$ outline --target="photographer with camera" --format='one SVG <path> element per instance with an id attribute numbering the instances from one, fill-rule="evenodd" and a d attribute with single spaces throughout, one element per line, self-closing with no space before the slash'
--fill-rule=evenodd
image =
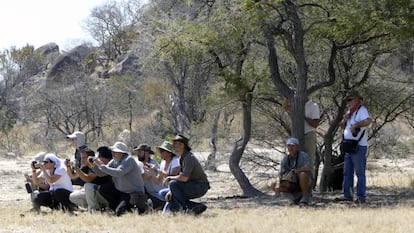
<path id="1" fill-rule="evenodd" d="M 72 184 L 70 178 L 60 160 L 54 153 L 49 153 L 44 156 L 44 160 L 40 164 L 39 168 L 37 167 L 36 163 L 32 163 L 32 183 L 42 189 L 49 190 L 47 191 L 38 193 L 34 195 L 33 202 L 33 207 L 32 211 L 40 212 L 41 206 L 46 206 L 52 209 L 61 209 L 70 213 L 73 213 L 75 206 L 69 199 L 69 195 L 73 190 Z M 38 169 L 42 172 L 38 173 Z"/>
<path id="2" fill-rule="evenodd" d="M 70 201 L 81 207 L 90 210 L 87 199 L 87 195 L 94 195 L 92 194 L 88 194 L 91 190 L 85 187 L 91 184 L 99 185 L 104 183 L 108 183 L 112 182 L 112 178 L 109 176 L 98 177 L 95 173 L 91 168 L 95 159 L 96 159 L 94 151 L 88 148 L 86 148 L 81 151 L 81 161 L 84 165 L 80 168 L 75 165 L 69 161 L 66 162 L 67 169 L 68 173 L 72 180 L 77 178 L 81 179 L 84 184 L 82 188 L 71 193 L 70 197 Z"/>
<path id="3" fill-rule="evenodd" d="M 297 138 L 289 138 L 287 142 L 288 155 L 283 158 L 280 164 L 279 176 L 276 183 L 274 190 L 276 194 L 283 193 L 291 194 L 290 195 L 294 204 L 307 205 L 310 203 L 310 199 L 313 183 L 312 164 L 310 159 L 308 155 L 304 152 L 299 150 L 299 142 Z"/>
<path id="4" fill-rule="evenodd" d="M 25 186 L 27 193 L 29 193 L 31 197 L 31 199 L 32 203 L 35 196 L 35 194 L 43 191 L 47 191 L 49 187 L 44 184 L 48 184 L 44 181 L 37 185 L 34 182 L 33 178 L 33 174 L 32 174 L 25 173 L 27 174 L 24 174 L 26 183 Z M 37 176 L 41 173 L 40 168 L 40 162 L 38 161 L 43 161 L 43 159 L 46 153 L 44 152 L 39 152 L 35 157 L 30 166 L 33 173 Z"/>
<path id="5" fill-rule="evenodd" d="M 96 165 L 93 169 L 98 174 L 106 174 L 112 176 L 113 181 L 113 185 L 99 189 L 99 193 L 107 200 L 110 205 L 109 207 L 113 210 L 115 216 L 121 216 L 127 211 L 131 211 L 134 206 L 136 206 L 140 215 L 147 211 L 147 199 L 145 194 L 144 183 L 142 177 L 143 170 L 138 164 L 133 157 L 128 154 L 128 146 L 122 142 L 116 142 L 111 148 L 113 159 L 106 165 L 99 159 L 94 161 L 94 165 Z"/>
<path id="6" fill-rule="evenodd" d="M 344 130 L 343 133 L 342 150 L 344 154 L 344 168 L 343 191 L 343 197 L 335 199 L 338 201 L 346 201 L 350 202 L 354 201 L 353 199 L 354 173 L 357 177 L 357 183 L 356 190 L 357 198 L 355 201 L 356 204 L 362 204 L 366 202 L 366 160 L 368 148 L 368 127 L 372 121 L 368 112 L 367 108 L 362 105 L 363 97 L 356 91 L 351 91 L 345 96 L 344 101 L 345 101 L 348 109 L 343 119 L 340 124 Z"/>
<path id="7" fill-rule="evenodd" d="M 86 195 L 86 201 L 88 205 L 88 212 L 100 211 L 105 209 L 110 206 L 108 202 L 99 192 L 100 189 L 104 189 L 107 187 L 113 187 L 112 177 L 110 175 L 104 174 L 96 174 L 96 178 L 90 183 L 85 183 L 84 187 Z M 102 146 L 97 149 L 98 154 L 98 158 L 94 158 L 90 157 L 88 159 L 88 165 L 91 169 L 91 172 L 94 172 L 92 168 L 95 166 L 95 160 L 102 162 L 105 165 L 109 163 L 112 159 L 112 153 L 110 149 L 106 146 Z"/>
<path id="8" fill-rule="evenodd" d="M 74 158 L 74 166 L 76 166 L 80 168 L 86 165 L 82 162 L 81 157 L 81 152 L 82 150 L 87 148 L 86 141 L 84 133 L 79 131 L 76 131 L 71 134 L 70 134 L 65 137 L 70 141 L 71 147 L 75 149 Z M 75 179 L 72 179 L 72 184 L 74 185 L 78 185 L 83 186 L 84 182 L 79 178 Z"/>

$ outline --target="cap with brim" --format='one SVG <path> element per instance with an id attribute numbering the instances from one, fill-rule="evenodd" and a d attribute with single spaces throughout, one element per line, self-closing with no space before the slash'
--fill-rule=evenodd
<path id="1" fill-rule="evenodd" d="M 177 134 L 175 138 L 174 137 L 173 141 L 179 141 L 185 144 L 188 150 L 191 150 L 191 147 L 189 145 L 189 139 L 186 137 L 180 134 Z"/>
<path id="2" fill-rule="evenodd" d="M 286 145 L 299 145 L 299 140 L 296 138 L 289 138 L 287 141 Z"/>
<path id="3" fill-rule="evenodd" d="M 173 154 L 174 156 L 175 154 L 173 152 L 173 148 L 172 143 L 168 141 L 164 141 L 161 146 L 160 146 L 156 148 L 161 149 L 169 152 Z"/>
<path id="4" fill-rule="evenodd" d="M 110 147 L 111 151 L 113 152 L 128 153 L 128 148 L 126 144 L 122 142 L 115 142 L 115 144 L 114 145 Z"/>

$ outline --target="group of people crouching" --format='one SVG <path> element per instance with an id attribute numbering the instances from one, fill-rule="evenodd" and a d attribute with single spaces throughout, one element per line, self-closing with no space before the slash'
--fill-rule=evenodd
<path id="1" fill-rule="evenodd" d="M 77 131 L 67 136 L 76 149 L 75 156 L 75 161 L 62 160 L 52 153 L 45 153 L 38 156 L 37 161 L 32 161 L 32 175 L 26 175 L 26 179 L 31 188 L 37 191 L 27 190 L 30 192 L 33 206 L 32 211 L 40 212 L 41 206 L 48 207 L 52 209 L 61 209 L 66 212 L 73 213 L 76 209 L 81 208 L 92 212 L 106 210 L 110 210 L 117 216 L 137 210 L 139 214 L 147 213 L 151 210 L 160 210 L 163 214 L 168 212 L 175 213 L 180 212 L 198 215 L 208 209 L 205 204 L 191 201 L 191 199 L 202 197 L 210 188 L 208 179 L 200 163 L 190 150 L 189 139 L 179 133 L 171 142 L 165 141 L 157 148 L 162 159 L 160 164 L 150 156 L 155 153 L 148 144 L 142 144 L 132 149 L 132 155 L 129 154 L 128 146 L 122 142 L 117 142 L 111 147 L 100 147 L 96 150 L 98 155 L 84 144 L 85 139 L 82 132 Z"/>

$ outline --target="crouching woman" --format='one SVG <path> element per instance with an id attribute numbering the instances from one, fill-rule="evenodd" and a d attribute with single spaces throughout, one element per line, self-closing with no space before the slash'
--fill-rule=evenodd
<path id="1" fill-rule="evenodd" d="M 36 168 L 32 167 L 33 184 L 45 190 L 49 190 L 46 192 L 41 192 L 36 195 L 33 200 L 33 211 L 39 212 L 41 206 L 45 206 L 54 209 L 61 209 L 64 211 L 73 212 L 75 205 L 70 202 L 69 198 L 70 194 L 73 190 L 71 180 L 61 161 L 56 155 L 52 153 L 47 153 L 39 168 L 41 171 L 38 175 L 36 172 Z"/>
<path id="2" fill-rule="evenodd" d="M 285 156 L 282 160 L 280 165 L 279 176 L 277 180 L 275 185 L 274 190 L 276 194 L 283 193 L 288 193 L 294 204 L 307 205 L 310 203 L 311 191 L 313 182 L 312 167 L 313 167 L 310 159 L 308 155 L 304 152 L 299 150 L 299 143 L 298 139 L 294 138 L 290 138 L 287 142 L 287 147 L 289 154 Z"/>

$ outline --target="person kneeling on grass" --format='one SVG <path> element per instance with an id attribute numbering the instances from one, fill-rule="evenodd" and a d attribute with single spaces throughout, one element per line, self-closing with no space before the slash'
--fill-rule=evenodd
<path id="1" fill-rule="evenodd" d="M 304 152 L 299 150 L 299 143 L 298 139 L 294 138 L 289 138 L 287 142 L 287 147 L 289 154 L 285 156 L 282 160 L 280 165 L 279 176 L 275 186 L 274 190 L 276 194 L 283 193 L 288 193 L 292 195 L 293 204 L 307 205 L 310 203 L 310 199 L 312 186 L 313 183 L 312 166 L 309 156 Z"/>
<path id="2" fill-rule="evenodd" d="M 191 151 L 189 144 L 189 139 L 179 134 L 173 139 L 173 148 L 180 161 L 181 167 L 181 171 L 178 175 L 172 176 L 167 176 L 164 181 L 169 184 L 169 192 L 165 195 L 166 204 L 164 207 L 163 213 L 170 211 L 174 213 L 181 211 L 187 213 L 191 213 L 195 215 L 199 215 L 207 209 L 206 205 L 202 203 L 197 203 L 190 200 L 198 197 L 199 198 L 206 194 L 209 188 L 210 188 L 208 179 L 200 163 Z"/>
<path id="3" fill-rule="evenodd" d="M 67 172 L 59 158 L 55 154 L 49 153 L 45 155 L 43 162 L 42 162 L 39 167 L 32 166 L 33 171 L 32 178 L 32 183 L 40 188 L 48 191 L 37 193 L 33 199 L 33 207 L 32 211 L 40 212 L 40 206 L 46 206 L 52 209 L 61 209 L 70 213 L 73 213 L 73 211 L 77 206 L 71 202 L 69 198 L 70 194 L 73 190 L 71 180 Z M 39 174 L 36 169 L 40 169 L 41 171 Z"/>
<path id="4" fill-rule="evenodd" d="M 147 199 L 145 194 L 144 183 L 142 177 L 143 171 L 132 156 L 129 155 L 127 145 L 122 142 L 116 142 L 111 148 L 113 159 L 106 165 L 99 159 L 95 159 L 93 165 L 94 165 L 93 170 L 98 176 L 105 174 L 112 176 L 113 184 L 107 185 L 102 185 L 98 190 L 99 194 L 109 203 L 109 207 L 113 210 L 115 216 L 120 216 L 127 212 L 131 212 L 133 207 L 136 206 L 139 214 L 144 214 L 148 209 Z"/>

